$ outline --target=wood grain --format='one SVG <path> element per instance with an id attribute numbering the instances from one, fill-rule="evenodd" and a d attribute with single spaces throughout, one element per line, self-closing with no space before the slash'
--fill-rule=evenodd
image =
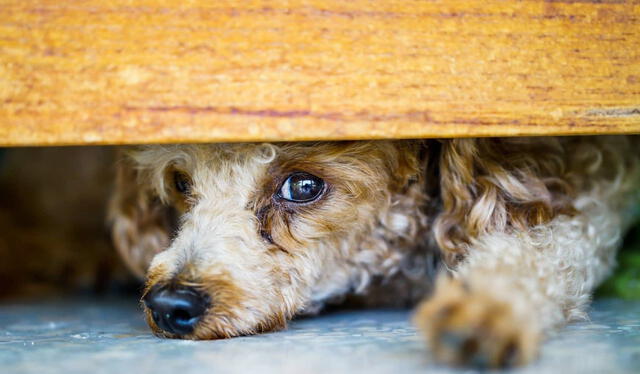
<path id="1" fill-rule="evenodd" d="M 0 0 L 0 145 L 113 144 L 187 142 L 436 137 L 625 133 L 640 133 L 640 4 L 636 1 L 590 0 L 521 1 L 290 0 L 267 1 L 195 0 Z"/>

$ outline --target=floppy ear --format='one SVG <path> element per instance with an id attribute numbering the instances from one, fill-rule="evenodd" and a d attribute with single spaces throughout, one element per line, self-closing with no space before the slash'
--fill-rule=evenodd
<path id="1" fill-rule="evenodd" d="M 163 204 L 152 192 L 150 184 L 141 179 L 140 173 L 135 169 L 134 161 L 121 152 L 117 165 L 116 182 L 115 189 L 112 195 L 109 208 L 109 218 L 111 225 L 112 238 L 115 246 L 128 268 L 138 277 L 143 278 L 153 257 L 168 247 L 170 240 L 170 234 L 175 226 L 175 212 L 173 208 Z"/>
<path id="2" fill-rule="evenodd" d="M 572 192 L 568 177 L 564 175 L 566 167 L 563 161 L 563 147 L 556 139 L 544 138 L 535 139 L 519 138 L 487 138 L 483 139 L 451 139 L 442 141 L 439 158 L 440 190 L 442 209 L 434 225 L 436 241 L 444 253 L 445 261 L 451 265 L 459 261 L 470 239 L 488 232 L 527 228 L 550 221 L 556 215 L 574 213 L 570 199 Z"/>

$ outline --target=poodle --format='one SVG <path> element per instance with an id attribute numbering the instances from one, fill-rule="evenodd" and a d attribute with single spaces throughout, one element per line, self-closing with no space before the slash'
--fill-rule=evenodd
<path id="1" fill-rule="evenodd" d="M 114 243 L 130 269 L 147 280 L 142 300 L 148 324 L 156 335 L 169 338 L 216 339 L 281 330 L 294 315 L 317 312 L 328 303 L 340 302 L 354 294 L 368 305 L 386 303 L 401 305 L 419 303 L 413 320 L 425 336 L 434 359 L 445 364 L 481 367 L 505 367 L 526 364 L 535 358 L 543 336 L 569 321 L 584 318 L 592 289 L 610 273 L 623 233 L 633 223 L 634 204 L 640 201 L 640 137 L 631 136 L 565 137 L 322 142 L 255 144 L 150 145 L 128 150 L 118 164 L 117 186 L 109 207 Z"/>

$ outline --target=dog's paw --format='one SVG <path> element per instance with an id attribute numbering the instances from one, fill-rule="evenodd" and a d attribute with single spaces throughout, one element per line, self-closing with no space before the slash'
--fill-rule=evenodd
<path id="1" fill-rule="evenodd" d="M 522 365 L 531 361 L 536 355 L 539 342 L 539 333 L 523 317 L 516 315 L 514 308 L 507 303 L 496 300 L 487 293 L 470 291 L 459 280 L 442 279 L 434 295 L 420 306 L 415 317 L 415 321 L 425 334 L 434 358 L 440 362 L 456 366 L 469 366 L 479 368 L 504 368 Z"/>

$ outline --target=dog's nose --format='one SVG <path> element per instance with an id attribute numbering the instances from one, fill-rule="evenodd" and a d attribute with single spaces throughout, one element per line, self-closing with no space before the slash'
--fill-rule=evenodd
<path id="1" fill-rule="evenodd" d="M 151 311 L 152 317 L 158 327 L 167 332 L 181 335 L 185 335 L 191 333 L 198 322 L 204 314 L 209 305 L 208 299 L 206 296 L 194 289 L 184 287 L 178 288 L 177 287 L 154 287 L 146 294 L 143 300 L 147 308 Z"/>

